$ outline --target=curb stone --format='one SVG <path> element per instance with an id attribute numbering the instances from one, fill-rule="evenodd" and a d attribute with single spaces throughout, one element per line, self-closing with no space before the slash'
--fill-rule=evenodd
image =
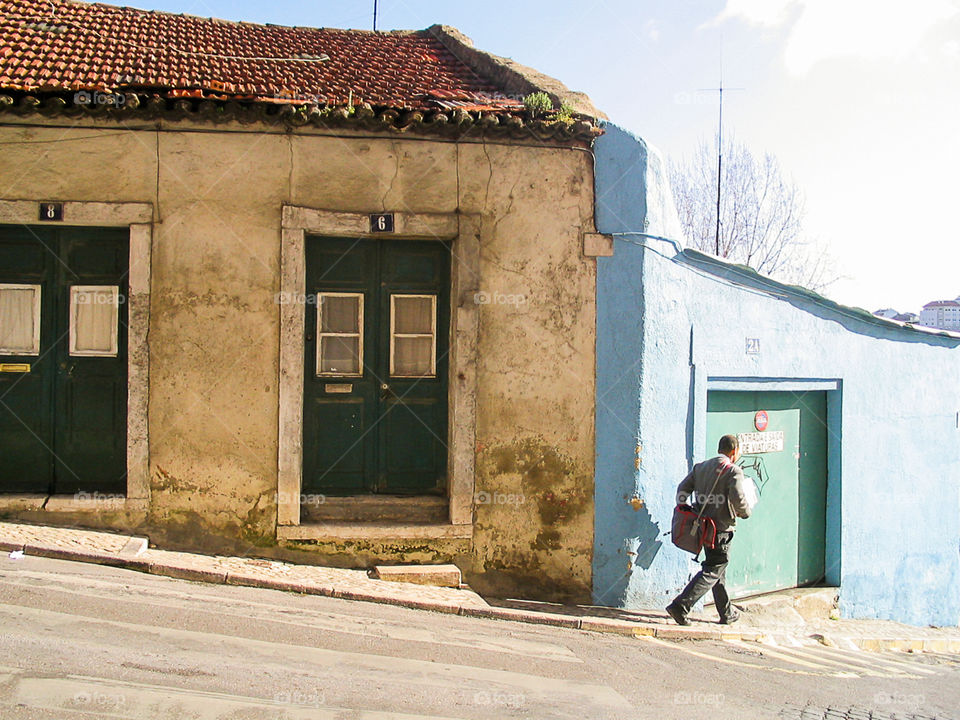
<path id="1" fill-rule="evenodd" d="M 233 572 L 228 572 L 226 578 L 225 584 L 230 585 L 251 587 L 284 591 L 293 592 L 300 594 L 307 594 L 307 588 L 304 584 L 291 581 Z"/>

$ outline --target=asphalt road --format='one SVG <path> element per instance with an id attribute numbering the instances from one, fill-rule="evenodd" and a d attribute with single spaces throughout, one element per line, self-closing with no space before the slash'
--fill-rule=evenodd
<path id="1" fill-rule="evenodd" d="M 960 718 L 960 657 L 839 651 L 826 648 L 764 648 L 757 645 L 713 642 L 674 643 L 431 613 L 389 606 L 247 588 L 193 583 L 98 566 L 28 557 L 16 561 L 0 555 L 0 720 L 106 718 L 229 720 L 430 720 L 480 718 L 695 719 L 810 718 Z"/>

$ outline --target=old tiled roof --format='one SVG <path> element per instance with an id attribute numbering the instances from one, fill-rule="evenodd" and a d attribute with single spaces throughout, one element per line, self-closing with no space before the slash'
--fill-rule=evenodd
<path id="1" fill-rule="evenodd" d="M 274 106 L 258 114 L 294 117 L 298 112 L 277 106 L 298 106 L 305 123 L 321 109 L 346 108 L 340 120 L 350 120 L 363 107 L 365 121 L 394 126 L 412 118 L 420 123 L 461 124 L 465 114 L 489 126 L 505 124 L 516 130 L 525 114 L 521 98 L 509 94 L 460 59 L 431 31 L 377 33 L 364 31 L 262 25 L 63 0 L 0 0 L 0 94 L 0 109 L 42 110 L 79 104 L 96 111 L 109 104 L 111 111 L 151 110 L 153 114 L 198 112 L 205 100 L 243 114 L 236 104 Z M 207 104 L 207 115 L 218 115 Z"/>

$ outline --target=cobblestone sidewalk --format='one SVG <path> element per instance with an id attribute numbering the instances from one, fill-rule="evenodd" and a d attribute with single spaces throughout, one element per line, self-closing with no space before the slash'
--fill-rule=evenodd
<path id="1" fill-rule="evenodd" d="M 693 615 L 692 626 L 678 627 L 661 611 L 627 611 L 610 608 L 556 605 L 526 601 L 488 602 L 467 587 L 451 588 L 379 580 L 369 577 L 366 571 L 296 564 L 266 559 L 204 555 L 148 548 L 147 539 L 103 532 L 5 522 L 0 522 L 0 551 L 103 564 L 187 580 L 258 587 L 353 600 L 377 602 L 448 613 L 534 623 L 631 636 L 646 636 L 667 639 L 760 641 L 775 644 L 819 643 L 872 650 L 892 649 L 960 653 L 960 630 L 917 628 L 881 621 L 838 621 L 831 623 L 829 635 L 815 626 L 785 627 L 756 621 L 726 627 Z"/>
<path id="2" fill-rule="evenodd" d="M 786 720 L 958 720 L 956 715 L 949 716 L 941 714 L 934 715 L 920 714 L 908 711 L 901 711 L 873 710 L 860 707 L 829 707 L 825 708 L 809 706 L 787 706 L 777 717 Z"/>

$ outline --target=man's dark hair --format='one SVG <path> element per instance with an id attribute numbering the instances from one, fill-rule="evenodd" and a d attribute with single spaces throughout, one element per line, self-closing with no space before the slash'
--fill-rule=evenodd
<path id="1" fill-rule="evenodd" d="M 738 438 L 734 435 L 728 434 L 721 437 L 718 446 L 718 452 L 728 455 L 738 449 L 739 445 Z"/>

